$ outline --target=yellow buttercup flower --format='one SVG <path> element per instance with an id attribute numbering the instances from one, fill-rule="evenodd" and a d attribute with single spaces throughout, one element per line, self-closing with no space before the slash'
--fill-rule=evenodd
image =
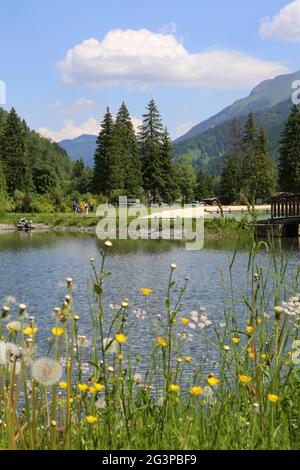
<path id="1" fill-rule="evenodd" d="M 89 388 L 87 384 L 78 384 L 78 390 L 79 388 L 80 392 L 84 392 L 83 393 L 87 391 Z"/>
<path id="2" fill-rule="evenodd" d="M 232 341 L 234 344 L 238 344 L 240 341 L 241 340 L 237 337 L 233 337 L 232 340 Z"/>
<path id="3" fill-rule="evenodd" d="M 190 363 L 192 360 L 192 356 L 187 356 L 183 359 L 185 359 L 185 361 Z"/>
<path id="4" fill-rule="evenodd" d="M 269 394 L 268 396 L 268 400 L 273 403 L 276 404 L 280 399 L 278 395 L 274 394 Z"/>
<path id="5" fill-rule="evenodd" d="M 252 353 L 253 352 L 252 347 L 248 347 L 250 348 L 247 348 L 247 352 L 250 353 Z"/>
<path id="6" fill-rule="evenodd" d="M 250 383 L 252 379 L 250 376 L 244 375 L 239 375 L 239 379 L 241 383 L 246 384 Z"/>
<path id="7" fill-rule="evenodd" d="M 263 353 L 261 355 L 261 359 L 264 360 L 268 359 L 267 358 L 267 355 Z"/>
<path id="8" fill-rule="evenodd" d="M 178 393 L 180 392 L 180 386 L 176 384 L 171 384 L 169 387 L 169 391 L 171 392 Z"/>
<path id="9" fill-rule="evenodd" d="M 208 384 L 212 387 L 213 387 L 217 386 L 220 382 L 221 381 L 217 378 L 212 376 L 213 377 L 209 377 L 207 380 Z"/>
<path id="10" fill-rule="evenodd" d="M 246 329 L 249 334 L 253 334 L 254 330 L 253 326 L 252 325 L 248 325 Z"/>
<path id="11" fill-rule="evenodd" d="M 89 415 L 91 416 L 87 416 L 86 419 L 86 420 L 88 424 L 95 424 L 97 421 L 97 417 L 93 416 Z"/>
<path id="12" fill-rule="evenodd" d="M 190 323 L 188 322 L 190 322 L 188 318 L 182 318 L 181 320 L 182 324 L 186 325 Z"/>
<path id="13" fill-rule="evenodd" d="M 71 405 L 74 401 L 74 398 L 72 397 L 70 397 L 69 402 Z"/>
<path id="14" fill-rule="evenodd" d="M 92 394 L 96 393 L 97 390 L 96 389 L 94 386 L 92 386 L 89 388 L 89 392 Z"/>
<path id="15" fill-rule="evenodd" d="M 141 293 L 145 296 L 148 296 L 152 294 L 153 291 L 151 289 L 147 288 L 142 288 L 140 289 Z"/>
<path id="16" fill-rule="evenodd" d="M 123 344 L 127 342 L 127 337 L 122 333 L 117 333 L 116 336 L 116 340 L 119 344 Z"/>
<path id="17" fill-rule="evenodd" d="M 59 385 L 61 389 L 67 389 L 67 383 L 63 381 L 58 383 L 60 384 Z"/>
<path id="18" fill-rule="evenodd" d="M 192 388 L 191 386 L 190 393 L 193 395 L 198 396 L 202 394 L 204 390 L 203 387 L 199 386 L 193 386 Z"/>
<path id="19" fill-rule="evenodd" d="M 53 335 L 58 337 L 64 334 L 64 328 L 58 327 L 53 327 L 51 331 Z"/>
<path id="20" fill-rule="evenodd" d="M 37 327 L 28 327 L 30 326 L 26 327 L 23 331 L 24 334 L 30 337 L 34 337 L 35 333 L 39 330 L 38 329 Z"/>
<path id="21" fill-rule="evenodd" d="M 251 352 L 249 354 L 249 358 L 251 359 L 255 359 L 255 353 Z"/>
<path id="22" fill-rule="evenodd" d="M 161 337 L 157 337 L 157 341 L 160 346 L 162 347 L 166 347 L 167 345 L 167 343 L 165 339 Z"/>
<path id="23" fill-rule="evenodd" d="M 95 383 L 94 386 L 97 391 L 101 391 L 104 390 L 105 386 L 104 388 L 104 385 L 97 383 Z"/>

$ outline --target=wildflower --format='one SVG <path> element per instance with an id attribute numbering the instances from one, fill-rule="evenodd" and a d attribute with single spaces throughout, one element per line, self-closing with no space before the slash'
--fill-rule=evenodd
<path id="1" fill-rule="evenodd" d="M 249 334 L 253 334 L 254 329 L 252 325 L 248 325 L 246 329 Z"/>
<path id="2" fill-rule="evenodd" d="M 275 320 L 279 321 L 282 313 L 283 313 L 284 310 L 283 307 L 279 306 L 275 306 L 274 308 L 275 316 Z"/>
<path id="3" fill-rule="evenodd" d="M 185 325 L 189 324 L 189 319 L 187 318 L 181 318 L 181 321 L 183 325 Z"/>
<path id="4" fill-rule="evenodd" d="M 53 327 L 51 331 L 54 336 L 58 337 L 64 334 L 64 330 L 65 332 L 64 328 L 58 327 Z"/>
<path id="5" fill-rule="evenodd" d="M 118 352 L 118 344 L 116 340 L 112 338 L 104 338 L 103 343 L 104 350 L 109 354 L 113 354 L 117 352 Z"/>
<path id="6" fill-rule="evenodd" d="M 58 382 L 63 372 L 62 367 L 60 363 L 48 357 L 44 357 L 36 360 L 33 364 L 32 369 L 32 375 L 35 381 L 45 386 L 49 386 L 53 385 Z"/>
<path id="7" fill-rule="evenodd" d="M 253 403 L 253 411 L 255 414 L 259 414 L 260 409 L 259 404 L 260 403 Z"/>
<path id="8" fill-rule="evenodd" d="M 27 335 L 32 338 L 33 336 L 34 338 L 35 334 L 38 330 L 38 328 L 36 327 L 28 327 L 30 326 L 26 327 L 23 331 L 24 334 Z"/>
<path id="9" fill-rule="evenodd" d="M 111 248 L 112 246 L 112 242 L 110 240 L 106 240 L 104 243 L 104 244 L 107 248 Z"/>
<path id="10" fill-rule="evenodd" d="M 161 337 L 157 337 L 157 343 L 162 347 L 166 347 L 167 345 L 167 343 L 165 339 Z"/>
<path id="11" fill-rule="evenodd" d="M 124 300 L 121 305 L 124 309 L 128 307 L 128 301 Z"/>
<path id="12" fill-rule="evenodd" d="M 110 365 L 107 369 L 109 373 L 110 372 L 113 373 L 114 372 L 114 368 L 111 366 Z"/>
<path id="13" fill-rule="evenodd" d="M 189 328 L 193 330 L 197 328 L 196 327 L 195 323 L 189 322 L 188 327 L 189 325 Z"/>
<path id="14" fill-rule="evenodd" d="M 89 389 L 89 392 L 92 394 L 96 393 L 96 391 L 97 391 L 95 386 L 91 386 Z"/>
<path id="15" fill-rule="evenodd" d="M 223 348 L 226 352 L 230 351 L 230 347 L 228 345 L 224 345 Z"/>
<path id="16" fill-rule="evenodd" d="M 73 283 L 73 279 L 71 277 L 67 277 L 69 278 L 66 278 L 67 287 L 70 288 L 71 288 Z"/>
<path id="17" fill-rule="evenodd" d="M 175 270 L 177 267 L 178 266 L 174 263 L 173 262 L 170 266 L 172 270 Z"/>
<path id="18" fill-rule="evenodd" d="M 97 422 L 97 418 L 94 416 L 90 416 L 92 415 L 86 417 L 86 421 L 88 424 L 92 424 L 91 425 L 96 423 Z"/>
<path id="19" fill-rule="evenodd" d="M 67 383 L 63 381 L 62 381 L 58 383 L 60 384 L 59 385 L 61 389 L 67 389 Z"/>
<path id="20" fill-rule="evenodd" d="M 255 353 L 251 352 L 249 354 L 249 358 L 251 359 L 255 359 Z"/>
<path id="21" fill-rule="evenodd" d="M 24 304 L 20 304 L 19 307 L 19 315 L 22 316 L 25 314 L 26 310 L 26 305 Z"/>
<path id="22" fill-rule="evenodd" d="M 204 390 L 203 387 L 199 386 L 193 386 L 192 388 L 191 386 L 190 392 L 192 395 L 197 396 L 201 395 L 202 394 Z"/>
<path id="23" fill-rule="evenodd" d="M 184 361 L 183 360 L 182 358 L 177 358 L 177 363 L 180 364 Z"/>
<path id="24" fill-rule="evenodd" d="M 147 288 L 142 288 L 140 289 L 141 293 L 145 296 L 148 296 L 152 294 L 153 291 L 151 289 Z"/>
<path id="25" fill-rule="evenodd" d="M 56 421 L 55 420 L 51 420 L 51 426 L 56 427 Z"/>
<path id="26" fill-rule="evenodd" d="M 12 333 L 16 333 L 20 332 L 22 327 L 22 323 L 19 321 L 12 321 L 8 323 L 6 327 L 8 331 L 10 331 Z"/>
<path id="27" fill-rule="evenodd" d="M 9 315 L 10 307 L 6 305 L 5 304 L 2 308 L 1 320 L 2 319 L 6 319 Z"/>
<path id="28" fill-rule="evenodd" d="M 249 347 L 248 346 L 247 351 L 249 354 L 253 352 L 252 347 Z"/>
<path id="29" fill-rule="evenodd" d="M 192 356 L 187 356 L 184 358 L 186 362 L 190 363 L 192 360 Z"/>
<path id="30" fill-rule="evenodd" d="M 278 395 L 274 394 L 269 394 L 268 396 L 268 400 L 273 403 L 276 404 L 280 399 Z"/>
<path id="31" fill-rule="evenodd" d="M 267 355 L 263 353 L 261 355 L 261 359 L 264 360 L 268 359 L 267 358 Z"/>
<path id="32" fill-rule="evenodd" d="M 85 393 L 89 388 L 87 384 L 78 384 L 78 388 L 80 392 Z"/>
<path id="33" fill-rule="evenodd" d="M 217 386 L 220 382 L 221 381 L 217 378 L 213 376 L 210 376 L 207 380 L 208 384 L 212 387 L 213 387 Z"/>
<path id="34" fill-rule="evenodd" d="M 78 343 L 79 347 L 84 348 L 88 348 L 90 346 L 90 342 L 87 338 L 86 336 L 82 335 L 78 335 L 77 340 L 78 338 Z"/>
<path id="35" fill-rule="evenodd" d="M 69 402 L 71 405 L 74 401 L 74 398 L 72 397 L 69 398 Z"/>
<path id="36" fill-rule="evenodd" d="M 257 320 L 257 324 L 260 325 L 262 324 L 262 319 L 260 318 L 258 319 Z"/>
<path id="37" fill-rule="evenodd" d="M 250 376 L 244 375 L 239 375 L 239 379 L 241 383 L 246 384 L 250 383 L 252 379 Z"/>
<path id="38" fill-rule="evenodd" d="M 69 295 L 66 295 L 65 298 L 65 302 L 67 305 L 68 306 L 70 304 L 71 298 Z"/>
<path id="39" fill-rule="evenodd" d="M 123 354 L 119 354 L 118 357 L 118 359 L 120 362 L 124 360 L 124 355 Z"/>
<path id="40" fill-rule="evenodd" d="M 95 390 L 100 392 L 100 391 L 104 390 L 105 386 L 104 388 L 104 385 L 97 383 L 95 383 L 94 386 Z"/>
<path id="41" fill-rule="evenodd" d="M 142 375 L 138 373 L 137 373 L 133 375 L 133 382 L 137 384 L 140 384 L 142 381 Z"/>
<path id="42" fill-rule="evenodd" d="M 170 392 L 179 393 L 180 391 L 180 386 L 176 384 L 170 384 L 169 389 Z"/>
<path id="43" fill-rule="evenodd" d="M 14 362 L 15 361 L 20 357 L 20 351 L 18 347 L 13 343 L 5 343 L 4 341 L 0 341 L 0 365 L 5 365 L 10 361 Z"/>
<path id="44" fill-rule="evenodd" d="M 106 407 L 106 400 L 103 398 L 99 398 L 101 399 L 98 399 L 95 403 L 96 408 L 99 409 L 105 409 Z"/>
<path id="45" fill-rule="evenodd" d="M 125 344 L 127 341 L 127 337 L 122 333 L 117 333 L 116 336 L 116 341 L 120 344 Z"/>
<path id="46" fill-rule="evenodd" d="M 234 344 L 239 344 L 240 340 L 238 337 L 234 337 L 233 336 L 232 341 Z"/>
<path id="47" fill-rule="evenodd" d="M 90 263 L 93 264 L 94 262 L 95 261 L 93 257 L 90 257 Z"/>

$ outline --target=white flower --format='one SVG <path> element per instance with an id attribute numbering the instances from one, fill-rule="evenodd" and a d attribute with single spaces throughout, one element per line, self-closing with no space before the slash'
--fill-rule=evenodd
<path id="1" fill-rule="evenodd" d="M 21 354 L 19 349 L 17 345 L 13 343 L 7 343 L 3 341 L 0 341 L 0 364 L 2 365 L 6 365 L 7 363 L 16 361 L 20 356 Z"/>
<path id="2" fill-rule="evenodd" d="M 190 329 L 194 330 L 196 327 L 195 323 L 190 322 L 188 325 Z"/>
<path id="3" fill-rule="evenodd" d="M 19 321 L 12 321 L 8 323 L 6 327 L 8 331 L 13 332 L 20 332 L 22 328 L 22 323 Z"/>
<path id="4" fill-rule="evenodd" d="M 99 409 L 105 409 L 106 407 L 106 400 L 103 398 L 99 398 L 95 403 L 96 408 Z"/>
<path id="5" fill-rule="evenodd" d="M 142 375 L 138 373 L 135 373 L 133 376 L 133 382 L 137 384 L 140 384 L 142 381 Z"/>
<path id="6" fill-rule="evenodd" d="M 62 367 L 60 363 L 48 357 L 44 357 L 36 360 L 33 364 L 32 371 L 32 375 L 35 381 L 45 386 L 51 386 L 58 382 L 62 375 L 63 371 Z"/>

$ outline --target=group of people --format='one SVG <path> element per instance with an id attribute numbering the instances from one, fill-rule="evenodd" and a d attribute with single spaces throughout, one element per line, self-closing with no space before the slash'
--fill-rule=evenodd
<path id="1" fill-rule="evenodd" d="M 80 205 L 75 199 L 73 202 L 73 208 L 74 214 L 81 214 L 85 213 L 87 216 L 89 213 L 89 205 L 87 201 L 82 205 Z"/>

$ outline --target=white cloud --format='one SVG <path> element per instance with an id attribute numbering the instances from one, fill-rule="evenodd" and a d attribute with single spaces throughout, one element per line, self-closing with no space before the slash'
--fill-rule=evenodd
<path id="1" fill-rule="evenodd" d="M 300 40 L 300 0 L 293 0 L 293 1 L 284 6 L 276 15 L 271 18 L 269 17 L 263 19 L 260 28 L 260 36 L 267 38 L 272 37 L 276 37 L 287 41 L 294 42 L 292 41 L 299 42 Z"/>
<path id="2" fill-rule="evenodd" d="M 254 86 L 261 81 L 289 71 L 281 62 L 276 62 L 261 60 L 234 50 L 222 49 L 203 50 L 197 53 L 189 53 L 172 34 L 153 33 L 146 29 L 134 30 L 122 30 L 118 29 L 109 31 L 102 41 L 92 38 L 88 39 L 68 50 L 64 59 L 59 65 L 63 81 L 67 84 L 78 84 L 93 88 L 123 84 L 130 87 L 135 86 L 143 88 L 159 84 L 196 87 L 202 89 L 244 89 Z"/>
<path id="3" fill-rule="evenodd" d="M 67 139 L 73 139 L 83 134 L 87 134 L 96 135 L 99 133 L 99 121 L 92 117 L 89 118 L 80 125 L 78 127 L 73 120 L 65 120 L 63 123 L 63 127 L 58 131 L 54 131 L 50 129 L 46 128 L 41 128 L 37 130 L 41 135 L 50 139 L 56 142 Z"/>
<path id="4" fill-rule="evenodd" d="M 55 101 L 45 108 L 51 111 L 57 111 L 66 114 L 73 114 L 85 111 L 92 107 L 96 105 L 96 101 L 92 99 L 86 98 L 79 98 L 75 100 L 75 101 L 68 105 L 65 105 L 62 101 L 58 100 Z"/>
<path id="5" fill-rule="evenodd" d="M 164 34 L 175 34 L 177 30 L 177 26 L 175 22 L 170 22 L 170 23 L 163 26 L 159 29 L 159 33 Z"/>
<path id="6" fill-rule="evenodd" d="M 195 124 L 191 121 L 187 121 L 178 125 L 173 136 L 174 139 L 180 137 L 188 132 L 194 125 Z"/>
<path id="7" fill-rule="evenodd" d="M 41 128 L 37 131 L 43 136 L 55 142 L 59 142 L 66 139 L 74 139 L 78 137 L 83 134 L 98 135 L 100 128 L 100 122 L 92 116 L 80 125 L 76 125 L 73 120 L 67 120 L 63 121 L 63 127 L 58 131 L 54 131 L 48 128 Z M 131 118 L 136 134 L 138 132 L 138 128 L 141 124 L 141 120 L 133 115 Z"/>

